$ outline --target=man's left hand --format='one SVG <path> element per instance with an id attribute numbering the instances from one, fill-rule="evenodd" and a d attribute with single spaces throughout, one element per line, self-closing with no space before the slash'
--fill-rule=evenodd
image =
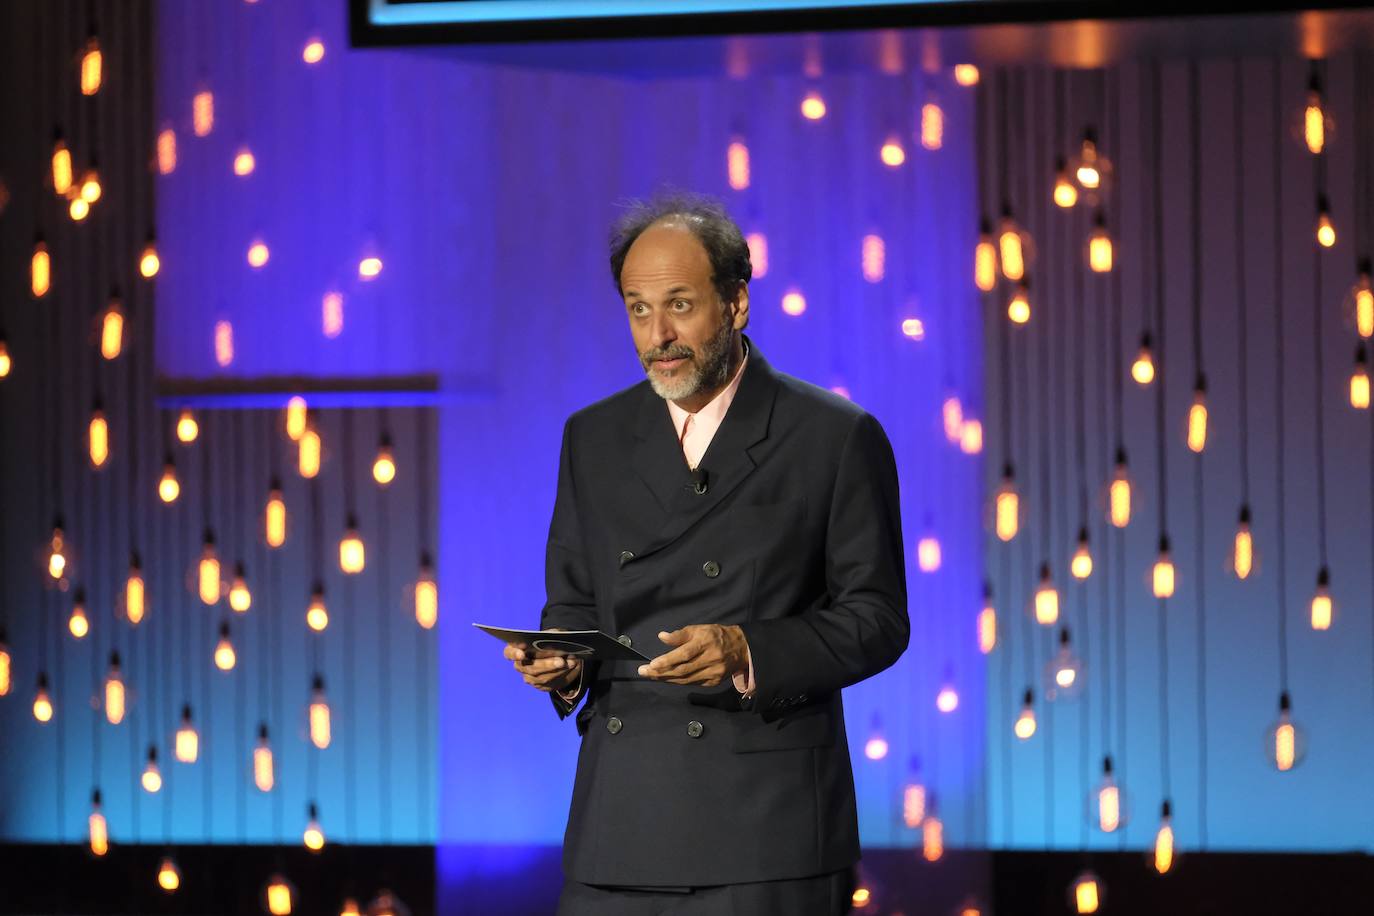
<path id="1" fill-rule="evenodd" d="M 658 634 L 661 641 L 674 648 L 639 668 L 639 674 L 649 679 L 677 684 L 715 686 L 727 680 L 733 675 L 748 671 L 748 652 L 746 639 L 738 625 L 690 625 L 671 632 L 662 632 Z"/>

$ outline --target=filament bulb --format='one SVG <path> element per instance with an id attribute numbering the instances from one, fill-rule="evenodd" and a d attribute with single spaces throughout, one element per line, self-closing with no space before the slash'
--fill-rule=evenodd
<path id="1" fill-rule="evenodd" d="M 1164 599 L 1172 596 L 1175 589 L 1175 568 L 1172 562 L 1169 546 L 1169 541 L 1167 535 L 1161 535 L 1159 551 L 1157 558 L 1152 570 L 1152 590 L 1155 597 Z"/>
<path id="2" fill-rule="evenodd" d="M 1175 841 L 1171 823 L 1171 804 L 1167 800 L 1163 803 L 1160 823 L 1156 833 L 1153 848 L 1153 866 L 1159 874 L 1166 874 L 1172 867 L 1175 860 Z"/>
<path id="3" fill-rule="evenodd" d="M 1081 581 L 1086 579 L 1091 575 L 1093 568 L 1093 559 L 1089 545 L 1087 527 L 1080 528 L 1076 549 L 1071 561 L 1070 568 L 1071 573 L 1074 578 Z"/>
<path id="4" fill-rule="evenodd" d="M 999 230 L 999 248 L 1000 262 L 1004 278 L 1014 282 L 1021 280 L 1025 272 L 1025 261 L 1023 240 L 1021 231 L 1008 209 L 1004 211 Z"/>
<path id="5" fill-rule="evenodd" d="M 979 651 L 985 655 L 990 654 L 997 645 L 997 616 L 990 585 L 985 584 L 983 605 L 977 620 L 977 632 Z"/>
<path id="6" fill-rule="evenodd" d="M 1200 453 L 1205 449 L 1207 436 L 1207 424 L 1208 416 L 1205 381 L 1204 376 L 1199 376 L 1194 390 L 1193 401 L 1188 414 L 1187 435 L 1187 444 L 1190 450 L 1196 453 Z"/>
<path id="7" fill-rule="evenodd" d="M 1023 741 L 1027 740 L 1035 734 L 1037 726 L 1036 717 L 1033 704 L 1033 692 L 1028 689 L 1024 695 L 1022 708 L 1014 724 L 1014 732 L 1017 738 Z"/>
<path id="8" fill-rule="evenodd" d="M 1319 570 L 1316 589 L 1310 604 L 1310 613 L 1311 629 L 1318 631 L 1329 630 L 1332 624 L 1334 607 L 1330 593 L 1330 577 L 1329 568 L 1325 565 Z"/>
<path id="9" fill-rule="evenodd" d="M 1141 386 L 1148 386 L 1155 378 L 1155 367 L 1152 349 L 1152 340 L 1149 332 L 1144 332 L 1142 336 L 1136 359 L 1132 365 L 1131 373 L 1134 380 Z"/>
<path id="10" fill-rule="evenodd" d="M 414 611 L 417 623 L 424 629 L 432 629 L 437 621 L 437 586 L 432 562 L 429 554 L 422 554 L 419 575 L 416 583 L 414 600 L 415 604 Z"/>
<path id="11" fill-rule="evenodd" d="M 1061 156 L 1057 161 L 1055 179 L 1052 196 L 1054 203 L 1061 208 L 1066 209 L 1072 208 L 1078 200 L 1078 192 L 1077 188 L 1070 179 L 1065 161 Z"/>
<path id="12" fill-rule="evenodd" d="M 1239 579 L 1246 579 L 1253 573 L 1255 556 L 1251 526 L 1252 519 L 1249 504 L 1242 506 L 1234 539 L 1231 560 L 1231 569 Z"/>
<path id="13" fill-rule="evenodd" d="M 976 288 L 983 292 L 988 292 L 994 289 L 996 281 L 997 263 L 997 250 L 993 243 L 991 226 L 985 219 L 980 228 L 979 239 L 975 248 L 974 267 L 974 277 Z"/>
<path id="14" fill-rule="evenodd" d="M 1018 284 L 1012 298 L 1008 303 L 1007 312 L 1008 317 L 1014 324 L 1023 325 L 1029 321 L 1031 316 L 1031 308 L 1029 297 L 1028 281 L 1022 280 Z"/>
<path id="15" fill-rule="evenodd" d="M 1370 405 L 1370 386 L 1365 347 L 1362 340 L 1357 346 L 1354 368 L 1350 377 L 1349 390 L 1351 406 L 1357 409 L 1368 409 Z"/>
<path id="16" fill-rule="evenodd" d="M 1051 626 L 1057 622 L 1059 617 L 1059 594 L 1054 584 L 1048 563 L 1042 563 L 1040 570 L 1040 577 L 1038 586 L 1034 596 L 1034 610 L 1036 622 L 1042 625 Z"/>

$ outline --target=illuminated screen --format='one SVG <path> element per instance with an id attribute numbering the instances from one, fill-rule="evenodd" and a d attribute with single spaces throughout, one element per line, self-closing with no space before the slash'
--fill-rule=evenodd
<path id="1" fill-rule="evenodd" d="M 405 43 L 452 43 L 577 38 L 593 38 L 876 27 L 880 26 L 945 24 L 983 19 L 1025 4 L 1024 0 L 775 0 L 352 0 L 352 36 L 354 45 Z"/>

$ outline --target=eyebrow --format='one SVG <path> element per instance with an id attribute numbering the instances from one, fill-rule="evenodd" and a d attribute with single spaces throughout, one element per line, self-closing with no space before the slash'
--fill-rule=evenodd
<path id="1" fill-rule="evenodd" d="M 690 294 L 695 292 L 694 288 L 686 284 L 675 284 L 666 291 L 665 295 L 669 297 L 675 296 L 682 293 L 686 293 Z M 643 299 L 644 297 L 642 293 L 636 289 L 631 288 L 623 290 L 623 297 L 628 300 L 633 299 Z"/>

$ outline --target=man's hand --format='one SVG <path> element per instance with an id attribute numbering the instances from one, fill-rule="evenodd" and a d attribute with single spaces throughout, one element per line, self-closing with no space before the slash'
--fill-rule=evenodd
<path id="1" fill-rule="evenodd" d="M 523 676 L 526 683 L 542 691 L 565 690 L 575 684 L 582 671 L 582 659 L 574 656 L 553 655 L 544 657 L 536 657 L 526 643 L 506 644 L 503 656 L 513 662 L 515 670 Z"/>
<path id="2" fill-rule="evenodd" d="M 747 643 L 740 626 L 707 624 L 687 626 L 672 632 L 661 632 L 657 635 L 663 643 L 676 648 L 639 667 L 638 674 L 650 679 L 678 684 L 718 685 L 737 673 L 748 671 Z"/>

